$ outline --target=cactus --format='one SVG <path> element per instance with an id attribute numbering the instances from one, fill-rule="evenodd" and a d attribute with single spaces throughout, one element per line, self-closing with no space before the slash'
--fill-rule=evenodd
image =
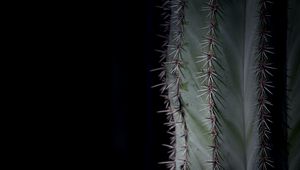
<path id="1" fill-rule="evenodd" d="M 162 82 L 152 87 L 160 87 L 161 95 L 165 100 L 165 109 L 158 112 L 166 114 L 167 120 L 168 132 L 171 136 L 170 143 L 163 145 L 169 148 L 169 159 L 159 163 L 164 164 L 171 170 L 189 170 L 226 169 L 230 170 L 279 169 L 285 169 L 296 170 L 300 169 L 300 118 L 299 114 L 300 108 L 297 103 L 300 98 L 300 56 L 300 40 L 298 31 L 300 27 L 299 21 L 300 17 L 300 3 L 296 0 L 290 0 L 286 2 L 273 0 L 165 0 L 161 6 L 162 16 L 166 21 L 162 25 L 161 38 L 165 41 L 159 51 L 161 55 L 161 67 L 152 71 L 160 71 L 159 76 Z"/>

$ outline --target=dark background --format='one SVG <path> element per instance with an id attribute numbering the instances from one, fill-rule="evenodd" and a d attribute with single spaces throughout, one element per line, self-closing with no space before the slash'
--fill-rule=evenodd
<path id="1" fill-rule="evenodd" d="M 147 170 L 166 169 L 164 165 L 159 165 L 158 162 L 164 161 L 168 161 L 167 149 L 161 145 L 169 142 L 169 137 L 166 132 L 166 128 L 163 124 L 165 121 L 165 115 L 157 113 L 158 110 L 163 109 L 163 102 L 159 95 L 159 89 L 152 89 L 151 86 L 159 83 L 158 72 L 150 72 L 151 69 L 159 67 L 159 56 L 161 55 L 153 50 L 159 49 L 162 40 L 155 35 L 161 32 L 160 24 L 163 20 L 160 16 L 160 9 L 156 7 L 161 5 L 162 0 L 142 0 L 140 1 L 114 1 L 112 5 L 111 16 L 112 27 L 111 40 L 111 46 L 116 48 L 111 48 L 112 60 L 112 95 L 112 107 L 111 124 L 111 141 L 112 153 L 110 153 L 109 158 L 113 163 L 111 169 L 130 169 Z"/>
<path id="2" fill-rule="evenodd" d="M 154 52 L 154 48 L 159 48 L 162 41 L 155 36 L 160 30 L 159 25 L 161 21 L 158 10 L 155 6 L 160 5 L 160 0 L 115 0 L 108 3 L 104 1 L 92 3 L 75 2 L 29 3 L 11 3 L 6 15 L 12 15 L 9 19 L 6 45 L 11 46 L 8 51 L 10 61 L 3 63 L 9 67 L 4 74 L 10 73 L 7 90 L 8 96 L 4 99 L 12 104 L 8 105 L 12 122 L 6 128 L 11 130 L 9 140 L 11 147 L 7 147 L 9 152 L 5 157 L 14 161 L 9 166 L 18 166 L 42 169 L 46 167 L 74 167 L 84 169 L 93 169 L 97 166 L 101 169 L 116 170 L 130 169 L 145 170 L 165 169 L 165 166 L 158 165 L 158 162 L 167 160 L 167 150 L 161 145 L 168 142 L 164 116 L 155 112 L 163 108 L 158 89 L 151 89 L 152 85 L 159 83 L 157 73 L 150 73 L 151 69 L 158 67 L 159 54 Z M 106 104 L 108 99 L 112 105 Z M 109 93 L 109 97 L 104 96 Z"/>

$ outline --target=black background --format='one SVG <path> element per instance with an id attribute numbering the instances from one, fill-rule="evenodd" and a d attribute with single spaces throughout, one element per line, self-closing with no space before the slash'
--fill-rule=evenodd
<path id="1" fill-rule="evenodd" d="M 159 83 L 158 73 L 150 73 L 151 69 L 158 67 L 159 54 L 154 52 L 154 48 L 160 48 L 161 40 L 154 35 L 160 32 L 159 24 L 161 20 L 156 6 L 161 4 L 161 0 L 116 0 L 96 2 L 47 2 L 38 4 L 34 3 L 11 3 L 7 13 L 9 17 L 6 45 L 10 46 L 7 53 L 10 61 L 2 63 L 8 66 L 5 74 L 9 75 L 6 101 L 12 105 L 7 105 L 12 113 L 6 115 L 11 116 L 7 129 L 11 130 L 8 143 L 13 146 L 8 147 L 7 158 L 14 161 L 10 166 L 17 166 L 41 169 L 63 167 L 74 167 L 82 169 L 98 169 L 119 170 L 128 169 L 147 170 L 166 169 L 157 162 L 168 160 L 166 148 L 161 145 L 167 143 L 169 138 L 166 133 L 165 116 L 155 113 L 163 107 L 158 88 L 152 90 L 151 86 Z"/>
<path id="2" fill-rule="evenodd" d="M 113 163 L 111 169 L 132 169 L 147 170 L 166 169 L 164 165 L 159 165 L 158 162 L 164 161 L 168 161 L 167 149 L 161 145 L 169 142 L 166 131 L 166 127 L 162 124 L 166 121 L 164 115 L 157 113 L 158 110 L 163 109 L 163 102 L 159 95 L 159 89 L 152 89 L 151 86 L 159 83 L 158 72 L 150 72 L 151 69 L 159 67 L 159 56 L 161 55 L 153 50 L 159 49 L 162 40 L 155 35 L 161 32 L 160 24 L 163 20 L 160 16 L 160 9 L 156 7 L 162 4 L 160 0 L 143 0 L 141 1 L 115 1 L 112 5 L 111 16 L 112 28 L 111 39 L 112 67 L 112 107 L 111 124 L 112 153 L 110 153 L 110 159 Z"/>

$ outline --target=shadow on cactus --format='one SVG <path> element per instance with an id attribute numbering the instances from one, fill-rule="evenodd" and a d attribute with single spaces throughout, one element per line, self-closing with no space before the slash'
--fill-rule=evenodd
<path id="1" fill-rule="evenodd" d="M 160 50 L 161 54 L 161 67 L 152 71 L 160 71 L 161 83 L 153 87 L 161 87 L 161 95 L 165 100 L 165 109 L 158 112 L 165 113 L 168 119 L 166 125 L 170 127 L 167 133 L 171 134 L 170 144 L 163 144 L 170 149 L 169 159 L 159 163 L 164 164 L 171 170 L 196 170 L 221 169 L 232 170 L 281 169 L 300 170 L 300 107 L 297 103 L 300 99 L 300 46 L 299 32 L 300 28 L 300 11 L 300 2 L 295 0 L 281 1 L 277 0 L 166 0 L 161 6 L 161 13 L 166 22 L 162 24 L 161 38 L 165 40 Z"/>

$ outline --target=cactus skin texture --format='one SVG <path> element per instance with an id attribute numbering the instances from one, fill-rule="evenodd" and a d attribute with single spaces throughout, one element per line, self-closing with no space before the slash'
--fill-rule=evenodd
<path id="1" fill-rule="evenodd" d="M 289 0 L 285 2 L 277 0 L 165 0 L 160 6 L 164 20 L 160 36 L 164 41 L 162 48 L 158 50 L 161 54 L 161 67 L 152 71 L 160 71 L 161 83 L 152 87 L 160 87 L 161 95 L 165 101 L 165 109 L 158 112 L 166 114 L 168 122 L 164 123 L 169 127 L 167 134 L 171 134 L 170 143 L 163 145 L 169 148 L 169 160 L 159 162 L 171 170 L 217 170 L 221 169 L 230 170 L 266 170 L 270 169 L 295 170 L 300 170 L 300 108 L 299 104 L 300 96 L 300 10 L 300 2 L 296 0 Z"/>

